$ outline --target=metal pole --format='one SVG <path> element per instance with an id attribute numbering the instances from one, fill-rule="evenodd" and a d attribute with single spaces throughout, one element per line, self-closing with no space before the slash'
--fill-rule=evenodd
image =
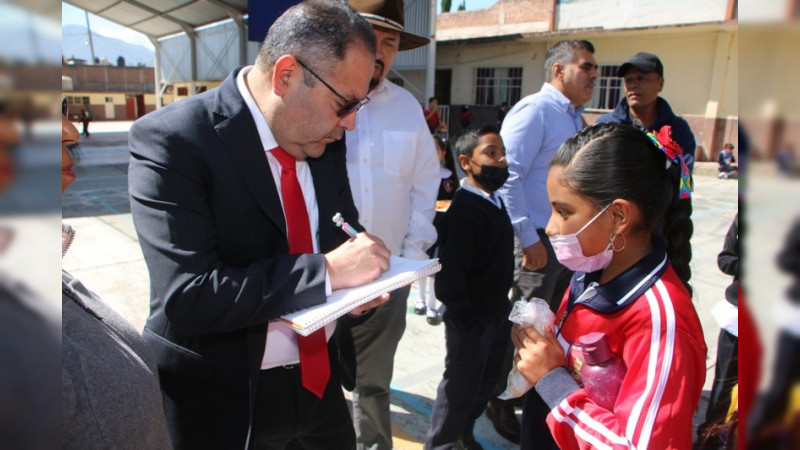
<path id="1" fill-rule="evenodd" d="M 437 9 L 436 0 L 430 0 L 429 27 L 429 36 L 431 40 L 427 49 L 428 56 L 426 72 L 426 98 L 423 99 L 423 104 L 427 104 L 427 99 L 435 95 L 435 83 L 436 61 L 436 21 L 437 17 L 436 13 Z"/>
<path id="2" fill-rule="evenodd" d="M 161 45 L 157 38 L 151 36 L 147 36 L 153 45 L 155 50 L 154 69 L 155 87 L 156 109 L 163 107 L 163 95 L 166 88 L 166 85 L 162 87 L 161 63 L 160 61 L 162 52 L 161 51 Z"/>
<path id="3" fill-rule="evenodd" d="M 89 20 L 88 11 L 84 10 L 85 14 L 87 30 L 88 34 L 88 41 L 90 48 L 91 56 L 91 60 L 90 64 L 95 64 L 95 55 L 93 45 L 92 34 Z"/>

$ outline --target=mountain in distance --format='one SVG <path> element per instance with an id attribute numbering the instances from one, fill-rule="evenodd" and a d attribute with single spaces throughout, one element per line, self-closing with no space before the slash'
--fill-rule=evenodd
<path id="1" fill-rule="evenodd" d="M 116 65 L 118 56 L 124 57 L 126 66 L 135 66 L 141 64 L 153 68 L 155 55 L 154 51 L 143 46 L 129 43 L 119 39 L 105 36 L 92 32 L 92 39 L 95 57 L 101 60 L 105 59 L 112 65 Z M 62 54 L 65 59 L 76 58 L 91 61 L 91 51 L 88 44 L 88 35 L 86 27 L 79 25 L 67 25 L 62 28 Z"/>

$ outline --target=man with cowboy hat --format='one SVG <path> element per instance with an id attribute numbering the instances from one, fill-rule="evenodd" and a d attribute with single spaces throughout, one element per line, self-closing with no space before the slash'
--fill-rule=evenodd
<path id="1" fill-rule="evenodd" d="M 413 259 L 428 259 L 426 251 L 436 240 L 436 230 L 432 223 L 440 180 L 438 159 L 433 140 L 423 117 L 419 102 L 406 90 L 386 79 L 398 51 L 410 50 L 429 43 L 429 39 L 408 33 L 404 28 L 404 9 L 402 0 L 350 0 L 350 5 L 372 24 L 377 43 L 376 59 L 368 96 L 371 101 L 358 113 L 356 128 L 346 133 L 347 169 L 354 200 L 359 212 L 359 222 L 371 233 L 381 238 L 393 254 Z M 358 449 L 391 449 L 390 388 L 395 354 L 406 325 L 406 308 L 410 287 L 405 287 L 393 292 L 389 301 L 376 309 L 375 314 L 352 330 L 355 342 L 357 365 L 353 404 Z"/>

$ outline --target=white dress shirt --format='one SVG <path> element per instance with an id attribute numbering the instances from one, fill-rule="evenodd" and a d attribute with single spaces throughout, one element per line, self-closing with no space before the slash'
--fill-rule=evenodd
<path id="1" fill-rule="evenodd" d="M 436 240 L 436 232 L 433 221 L 440 180 L 439 162 L 432 137 L 425 122 L 420 105 L 408 91 L 385 79 L 369 95 L 371 101 L 357 113 L 355 130 L 346 133 L 348 175 L 354 200 L 359 212 L 359 222 L 371 233 L 382 239 L 394 255 L 399 255 L 412 259 L 428 259 L 426 251 Z"/>
<path id="2" fill-rule="evenodd" d="M 268 324 L 266 345 L 261 366 L 262 370 L 280 366 L 296 364 L 300 362 L 297 344 L 297 335 L 289 325 L 280 321 L 273 321 Z M 247 66 L 240 71 L 237 76 L 237 87 L 254 120 L 262 145 L 266 152 L 267 159 L 282 205 L 283 201 L 280 182 L 281 168 L 279 161 L 270 152 L 278 145 L 264 117 L 248 89 L 244 78 L 253 66 Z M 312 237 L 313 251 L 319 253 L 318 214 L 318 208 L 312 176 L 307 161 L 296 161 L 296 173 L 303 195 L 308 213 Z M 335 329 L 336 321 L 325 326 L 326 338 L 329 339 Z M 329 278 L 326 272 L 326 291 L 329 295 L 331 291 Z"/>
<path id="3" fill-rule="evenodd" d="M 486 192 L 480 188 L 470 183 L 466 177 L 460 180 L 460 187 L 466 191 L 470 192 L 483 198 L 487 201 L 491 203 L 499 209 L 502 209 L 502 205 L 500 199 L 500 195 L 496 192 L 490 194 Z"/>

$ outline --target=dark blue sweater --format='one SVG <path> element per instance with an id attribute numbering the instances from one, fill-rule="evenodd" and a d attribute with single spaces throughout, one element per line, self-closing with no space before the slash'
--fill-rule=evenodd
<path id="1" fill-rule="evenodd" d="M 669 125 L 672 129 L 672 133 L 673 139 L 684 149 L 684 160 L 692 173 L 695 160 L 696 140 L 687 122 L 679 116 L 675 115 L 667 101 L 658 96 L 656 105 L 657 111 L 657 119 L 648 129 L 648 131 L 658 131 L 662 126 Z M 629 108 L 626 98 L 623 96 L 615 109 L 611 112 L 599 117 L 596 123 L 619 123 L 632 124 L 629 112 Z"/>
<path id="2" fill-rule="evenodd" d="M 514 266 L 513 239 L 513 229 L 505 207 L 501 209 L 478 195 L 460 188 L 456 193 L 451 205 L 438 226 L 440 244 L 439 257 L 443 268 L 435 277 L 435 295 L 447 308 L 447 314 L 461 326 L 467 329 L 476 321 L 505 319 L 510 311 L 508 293 L 512 283 Z"/>

